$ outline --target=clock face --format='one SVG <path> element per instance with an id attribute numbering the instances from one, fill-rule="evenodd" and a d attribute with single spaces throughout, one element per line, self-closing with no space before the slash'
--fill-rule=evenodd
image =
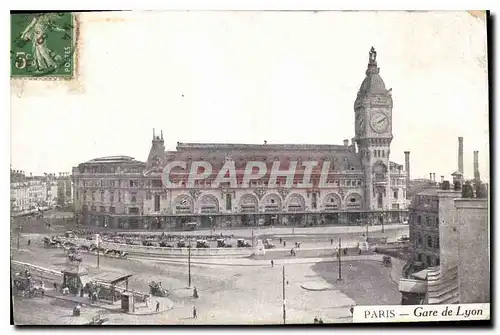
<path id="1" fill-rule="evenodd" d="M 370 124 L 372 128 L 375 132 L 380 133 L 386 132 L 389 126 L 389 121 L 388 116 L 384 112 L 378 111 L 372 115 L 370 122 Z"/>

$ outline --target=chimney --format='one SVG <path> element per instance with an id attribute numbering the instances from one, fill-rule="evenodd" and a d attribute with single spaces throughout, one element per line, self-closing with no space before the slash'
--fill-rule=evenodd
<path id="1" fill-rule="evenodd" d="M 462 175 L 464 174 L 463 155 L 463 137 L 458 137 L 458 143 L 459 141 L 458 148 L 458 170 Z"/>
<path id="2" fill-rule="evenodd" d="M 153 141 L 155 138 L 155 130 L 153 127 Z"/>
<path id="3" fill-rule="evenodd" d="M 473 154 L 473 165 L 474 177 L 474 181 L 476 182 L 480 181 L 479 165 L 478 156 L 479 151 L 474 151 Z"/>
<path id="4" fill-rule="evenodd" d="M 161 140 L 163 140 L 163 130 L 161 130 Z"/>
<path id="5" fill-rule="evenodd" d="M 346 138 L 343 142 L 344 146 L 347 147 L 349 146 L 349 142 Z"/>
<path id="6" fill-rule="evenodd" d="M 432 177 L 432 181 L 435 182 L 436 182 L 435 175 L 435 173 L 431 174 L 434 175 Z"/>
<path id="7" fill-rule="evenodd" d="M 429 178 L 432 182 L 432 173 L 429 174 Z"/>
<path id="8" fill-rule="evenodd" d="M 439 177 L 441 177 L 441 184 L 443 184 L 444 180 L 444 176 L 443 175 Z"/>
<path id="9" fill-rule="evenodd" d="M 410 151 L 406 151 L 404 152 L 405 156 L 405 161 L 406 179 L 406 184 L 409 185 L 410 177 Z"/>

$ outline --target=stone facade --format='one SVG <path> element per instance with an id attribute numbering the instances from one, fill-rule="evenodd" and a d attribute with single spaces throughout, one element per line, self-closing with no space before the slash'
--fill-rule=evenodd
<path id="1" fill-rule="evenodd" d="M 490 262 L 489 217 L 488 199 L 457 199 L 454 201 L 457 212 L 458 239 L 458 256 L 460 261 L 458 266 L 459 288 L 459 295 L 460 303 L 486 303 L 490 302 Z"/>
<path id="2" fill-rule="evenodd" d="M 76 188 L 75 197 L 75 210 L 86 224 L 110 225 L 122 228 L 162 228 L 170 226 L 181 227 L 186 223 L 196 221 L 202 226 L 294 224 L 344 224 L 370 221 L 378 223 L 400 221 L 405 217 L 407 174 L 402 165 L 390 161 L 390 146 L 392 139 L 392 99 L 391 90 L 386 89 L 376 62 L 376 51 L 371 49 L 365 78 L 360 88 L 354 105 L 355 115 L 354 136 L 351 141 L 345 140 L 342 145 L 277 144 L 177 143 L 175 150 L 166 150 L 162 132 L 159 137 L 154 133 L 147 161 L 141 162 L 126 156 L 98 158 L 81 164 L 72 170 Z M 262 162 L 267 167 L 268 173 L 257 181 L 252 181 L 247 187 L 242 181 L 246 164 L 250 161 Z M 285 186 L 284 178 L 278 177 L 276 187 L 270 187 L 269 172 L 274 164 L 279 164 L 280 170 L 288 170 L 293 162 L 298 162 L 294 177 L 289 186 Z M 214 185 L 214 179 L 227 160 L 233 162 L 237 173 L 236 184 Z M 188 183 L 188 175 L 195 162 L 208 162 L 212 167 L 211 174 L 204 180 L 192 184 Z M 165 188 L 163 180 L 163 168 L 168 164 L 177 161 L 186 162 L 186 169 L 172 171 L 172 181 L 180 186 L 174 188 Z M 312 169 L 311 187 L 305 188 L 298 187 L 305 172 L 305 167 L 309 161 L 319 162 L 319 166 Z M 321 164 L 329 163 L 327 186 L 321 181 Z"/>

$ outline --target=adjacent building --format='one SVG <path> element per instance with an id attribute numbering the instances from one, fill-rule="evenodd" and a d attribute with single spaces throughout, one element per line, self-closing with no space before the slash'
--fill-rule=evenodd
<path id="1" fill-rule="evenodd" d="M 159 136 L 154 132 L 147 161 L 143 162 L 127 156 L 114 156 L 92 159 L 73 168 L 75 188 L 74 199 L 76 215 L 85 224 L 131 229 L 144 228 L 162 229 L 168 227 L 181 227 L 188 222 L 197 222 L 203 227 L 239 225 L 334 224 L 400 222 L 406 217 L 406 198 L 407 172 L 401 164 L 391 161 L 391 143 L 393 139 L 392 120 L 392 95 L 382 79 L 377 64 L 376 51 L 372 48 L 369 53 L 369 62 L 354 104 L 354 137 L 340 145 L 286 144 L 264 144 L 177 143 L 175 150 L 165 148 L 162 131 Z M 248 162 L 257 162 L 267 168 L 267 173 L 259 179 L 246 184 L 243 176 Z M 201 161 L 210 164 L 212 170 L 205 179 L 188 182 L 189 171 Z M 235 183 L 215 183 L 216 177 L 228 161 L 235 165 L 236 175 Z M 174 169 L 171 175 L 175 188 L 166 188 L 162 177 L 165 166 L 178 161 L 185 162 L 185 169 Z M 279 175 L 275 184 L 270 172 L 276 163 L 284 171 L 294 170 L 293 176 Z M 312 183 L 307 187 L 298 187 L 310 167 Z"/>
<path id="2" fill-rule="evenodd" d="M 436 304 L 489 302 L 490 293 L 489 288 L 490 279 L 489 264 L 489 213 L 487 188 L 481 189 L 477 160 L 478 153 L 474 151 L 474 171 L 476 191 L 473 198 L 463 198 L 467 182 L 464 183 L 463 162 L 463 138 L 459 138 L 459 169 L 452 174 L 453 180 L 452 185 L 441 176 L 441 183 L 433 185 L 414 196 L 409 209 L 410 256 L 402 271 L 403 277 L 400 281 L 400 290 L 403 304 L 419 304 L 423 303 Z"/>
<path id="3" fill-rule="evenodd" d="M 60 191 L 61 185 L 60 180 L 63 174 L 58 177 L 54 174 L 49 174 L 45 173 L 44 176 L 39 176 L 27 175 L 24 171 L 11 169 L 10 174 L 11 180 L 10 184 L 11 194 L 10 200 L 11 204 L 11 212 L 15 215 L 19 215 L 46 209 L 51 208 L 57 205 L 61 198 Z M 72 192 L 67 192 L 68 188 L 72 190 L 72 183 L 70 174 L 66 173 L 64 179 L 64 190 L 66 195 L 64 199 L 72 200 Z"/>

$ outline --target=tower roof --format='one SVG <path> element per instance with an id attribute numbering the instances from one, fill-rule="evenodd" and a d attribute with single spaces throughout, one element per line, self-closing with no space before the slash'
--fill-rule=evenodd
<path id="1" fill-rule="evenodd" d="M 362 83 L 358 92 L 358 95 L 364 95 L 372 93 L 372 94 L 383 93 L 387 93 L 387 89 L 383 80 L 379 74 L 380 70 L 377 66 L 376 55 L 378 54 L 372 46 L 369 55 L 369 61 L 368 66 L 366 72 L 366 76 Z"/>

